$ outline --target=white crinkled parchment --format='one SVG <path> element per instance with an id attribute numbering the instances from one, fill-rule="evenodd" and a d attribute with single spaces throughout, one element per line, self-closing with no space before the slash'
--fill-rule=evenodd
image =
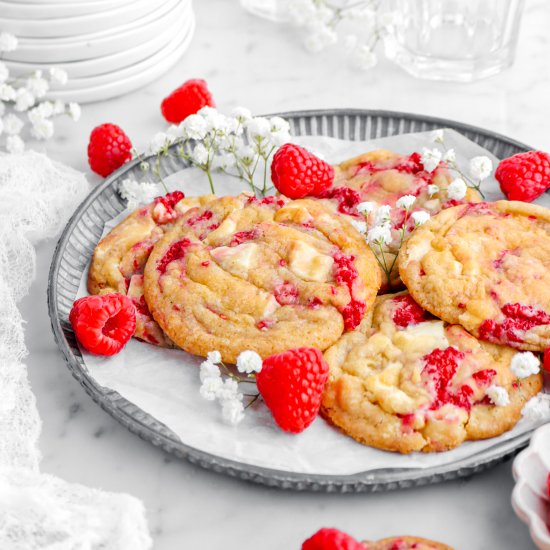
<path id="1" fill-rule="evenodd" d="M 164 350 L 132 339 L 120 354 L 110 358 L 100 358 L 84 353 L 84 360 L 90 373 L 100 385 L 113 389 L 170 428 L 185 444 L 209 453 L 246 464 L 292 472 L 332 475 L 347 475 L 383 468 L 426 468 L 450 463 L 488 449 L 492 446 L 526 432 L 542 422 L 550 420 L 550 415 L 544 418 L 527 416 L 511 431 L 487 441 L 467 442 L 453 450 L 443 453 L 401 455 L 363 446 L 338 431 L 319 418 L 306 430 L 297 436 L 284 433 L 276 426 L 264 404 L 260 403 L 245 415 L 244 421 L 235 427 L 228 426 L 221 421 L 219 408 L 199 396 L 200 381 L 198 367 L 202 359 L 178 350 Z M 427 132 L 377 139 L 366 142 L 341 140 L 332 138 L 305 136 L 294 140 L 319 154 L 329 162 L 335 163 L 375 148 L 384 147 L 405 155 L 434 145 Z M 445 130 L 445 140 L 447 147 L 455 149 L 459 165 L 467 173 L 469 159 L 481 155 L 488 155 L 496 168 L 498 160 L 484 149 L 453 130 Z M 171 189 L 181 189 L 188 195 L 204 194 L 209 186 L 200 170 L 189 169 L 171 176 L 166 182 Z M 216 174 L 216 190 L 218 194 L 236 194 L 247 188 L 232 178 L 224 178 Z M 487 200 L 497 200 L 503 197 L 494 178 L 484 182 Z M 536 202 L 550 207 L 550 195 L 545 195 Z M 106 232 L 128 213 L 123 213 L 105 227 Z M 86 272 L 82 279 L 80 294 L 85 295 Z"/>
<path id="2" fill-rule="evenodd" d="M 23 320 L 16 303 L 26 295 L 35 276 L 35 244 L 58 233 L 68 216 L 89 191 L 87 181 L 83 175 L 33 151 L 18 155 L 0 155 L 0 492 L 0 548 L 8 550 L 37 550 L 45 548 L 60 550 L 87 549 L 91 550 L 148 549 L 152 544 L 147 528 L 143 504 L 134 497 L 109 493 L 69 483 L 50 475 L 39 473 L 40 452 L 37 445 L 41 424 L 34 396 L 29 385 L 26 367 L 22 361 L 28 352 L 24 343 Z"/>

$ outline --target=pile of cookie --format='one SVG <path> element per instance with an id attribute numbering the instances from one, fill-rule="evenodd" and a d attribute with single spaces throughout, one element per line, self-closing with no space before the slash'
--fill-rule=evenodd
<path id="1" fill-rule="evenodd" d="M 330 184 L 300 197 L 274 182 L 281 193 L 261 199 L 251 195 L 186 197 L 177 190 L 132 213 L 97 244 L 89 269 L 88 290 L 93 295 L 116 293 L 130 297 L 136 309 L 135 337 L 158 346 L 177 347 L 202 357 L 217 349 L 226 363 L 234 363 L 242 350 L 253 350 L 263 358 L 295 348 L 312 347 L 322 350 L 330 371 L 322 399 L 321 414 L 332 424 L 365 445 L 403 453 L 452 449 L 464 441 L 493 437 L 511 429 L 518 422 L 524 403 L 543 388 L 537 353 L 550 346 L 550 210 L 516 201 L 484 202 L 473 188 L 458 200 L 447 192 L 453 179 L 443 162 L 430 172 L 423 167 L 419 153 L 404 156 L 378 149 L 322 172 L 330 175 Z M 417 211 L 431 215 L 428 222 L 410 228 L 401 247 L 380 242 L 375 254 L 363 235 L 375 221 L 377 210 L 389 207 L 398 214 L 390 220 L 391 230 L 399 233 Z M 414 195 L 414 205 L 404 213 L 398 199 Z M 376 205 L 366 218 L 360 205 Z M 309 181 L 310 172 L 292 176 Z"/>

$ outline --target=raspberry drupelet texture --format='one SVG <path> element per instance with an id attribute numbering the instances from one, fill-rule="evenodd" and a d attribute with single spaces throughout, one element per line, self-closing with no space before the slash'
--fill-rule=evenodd
<path id="1" fill-rule="evenodd" d="M 203 79 L 192 79 L 187 81 L 165 98 L 161 104 L 161 112 L 165 119 L 170 123 L 177 124 L 181 122 L 190 115 L 195 114 L 201 109 L 206 106 L 214 107 L 215 105 L 212 95 L 208 89 L 207 84 Z"/>
<path id="2" fill-rule="evenodd" d="M 88 147 L 88 160 L 90 168 L 99 175 L 106 177 L 121 166 L 126 162 L 131 159 L 131 153 L 132 145 L 130 139 L 119 126 L 109 123 L 105 123 L 93 129 L 90 136 Z"/>
<path id="3" fill-rule="evenodd" d="M 258 389 L 278 425 L 285 431 L 293 433 L 299 433 L 309 426 L 318 414 L 321 402 L 322 393 L 328 377 L 328 366 L 323 357 L 321 351 L 315 348 L 299 348 L 270 356 L 264 360 L 262 369 L 257 375 L 257 383 Z"/>
<path id="4" fill-rule="evenodd" d="M 271 177 L 274 185 L 279 192 L 292 199 L 297 199 L 309 196 L 319 196 L 331 186 L 334 180 L 334 170 L 332 166 L 300 146 L 292 144 L 285 144 L 274 155 L 271 168 Z"/>
<path id="5" fill-rule="evenodd" d="M 84 348 L 93 354 L 110 356 L 119 352 L 133 335 L 136 327 L 136 309 L 131 299 L 118 293 L 113 293 L 100 296 L 87 296 L 76 301 L 73 305 L 69 318 L 77 339 Z"/>
<path id="6" fill-rule="evenodd" d="M 302 544 L 302 550 L 365 550 L 365 546 L 349 535 L 335 528 L 322 528 L 309 538 Z"/>

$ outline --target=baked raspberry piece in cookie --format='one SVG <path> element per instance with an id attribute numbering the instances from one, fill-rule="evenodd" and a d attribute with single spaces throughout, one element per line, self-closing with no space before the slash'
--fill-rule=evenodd
<path id="1" fill-rule="evenodd" d="M 390 219 L 394 240 L 392 244 L 384 246 L 384 258 L 388 266 L 392 264 L 398 250 L 398 231 L 403 225 L 405 218 L 405 209 L 397 207 L 398 200 L 406 195 L 413 195 L 416 199 L 408 215 L 407 229 L 412 229 L 414 224 L 410 216 L 414 212 L 424 212 L 433 215 L 450 206 L 468 202 L 477 202 L 481 199 L 476 191 L 468 188 L 464 197 L 458 200 L 446 191 L 454 178 L 442 162 L 432 173 L 425 170 L 419 154 L 401 155 L 387 150 L 379 149 L 345 161 L 335 167 L 335 176 L 333 185 L 326 191 L 318 195 L 329 202 L 339 213 L 349 216 L 356 220 L 364 220 L 364 216 L 358 212 L 357 205 L 363 202 L 372 202 L 377 207 L 369 217 L 369 227 L 374 225 L 378 206 L 388 206 L 392 209 Z M 391 279 L 393 288 L 399 285 L 399 274 L 395 264 Z"/>
<path id="2" fill-rule="evenodd" d="M 143 295 L 143 270 L 155 242 L 168 230 L 173 227 L 174 222 L 181 218 L 193 208 L 201 206 L 213 199 L 213 195 L 185 198 L 181 191 L 175 191 L 156 199 L 150 204 L 136 210 L 114 228 L 99 242 L 94 251 L 88 275 L 88 291 L 92 294 L 104 294 L 116 292 L 130 297 L 136 307 L 137 323 L 135 337 L 155 345 L 171 347 L 172 343 L 162 331 L 150 314 Z"/>
<path id="3" fill-rule="evenodd" d="M 528 399 L 540 391 L 542 384 L 541 373 L 518 380 L 510 367 L 516 351 L 511 348 L 479 341 L 459 326 L 446 324 L 422 311 L 406 292 L 378 297 L 373 308 L 371 327 L 343 335 L 339 341 L 324 353 L 329 367 L 329 378 L 323 398 L 321 412 L 330 422 L 361 443 L 382 449 L 404 453 L 415 451 L 442 451 L 454 448 L 466 440 L 483 439 L 496 436 L 512 428 L 520 418 L 523 406 Z"/>
<path id="4" fill-rule="evenodd" d="M 173 341 L 188 352 L 204 355 L 213 348 L 220 351 L 224 360 L 232 363 L 243 349 L 253 350 L 265 357 L 294 348 L 315 347 L 323 350 L 334 343 L 344 331 L 355 329 L 366 315 L 375 298 L 380 282 L 379 270 L 374 256 L 360 235 L 344 220 L 316 201 L 310 200 L 289 201 L 282 198 L 257 199 L 247 195 L 220 198 L 199 209 L 192 219 L 183 219 L 156 244 L 145 269 L 145 297 L 154 318 Z M 204 227 L 203 219 L 208 219 L 209 226 Z"/>
<path id="5" fill-rule="evenodd" d="M 493 203 L 483 203 L 453 207 L 442 212 L 414 232 L 405 244 L 399 258 L 400 275 L 415 300 L 431 313 L 450 323 L 460 324 L 474 335 L 484 340 L 524 350 L 544 351 L 550 344 L 550 211 L 542 207 L 514 201 L 500 201 Z"/>

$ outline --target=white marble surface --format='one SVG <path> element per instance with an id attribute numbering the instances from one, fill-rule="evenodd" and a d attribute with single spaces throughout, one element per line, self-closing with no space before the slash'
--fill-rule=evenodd
<path id="1" fill-rule="evenodd" d="M 166 550 L 187 548 L 292 549 L 321 526 L 337 526 L 359 537 L 379 538 L 395 534 L 415 534 L 439 539 L 464 550 L 533 548 L 526 528 L 514 515 L 509 502 L 513 484 L 509 462 L 468 480 L 404 491 L 371 495 L 331 495 L 283 492 L 247 484 L 202 470 L 167 455 L 133 435 L 95 405 L 69 373 L 51 335 L 45 298 L 47 271 L 55 243 L 47 243 L 38 252 L 38 278 L 21 307 L 27 323 L 28 366 L 44 425 L 40 443 L 44 455 L 42 469 L 68 479 L 114 491 L 130 492 L 145 501 L 156 549 Z M 371 73 L 355 74 L 331 54 L 313 57 L 300 49 L 292 31 L 254 18 L 240 10 L 237 0 L 196 0 L 198 30 L 192 46 L 174 69 L 153 85 L 124 97 L 86 106 L 80 124 L 59 123 L 56 138 L 44 148 L 54 158 L 85 171 L 87 138 L 94 125 L 109 121 L 122 125 L 137 146 L 144 146 L 152 134 L 164 126 L 158 107 L 163 96 L 186 78 L 206 77 L 221 109 L 243 104 L 257 113 L 314 108 L 345 107 L 392 109 L 452 118 L 498 131 L 538 148 L 550 150 L 550 136 L 546 127 L 550 119 L 550 76 L 548 71 L 550 11 L 547 0 L 528 0 L 515 67 L 496 77 L 470 85 L 418 82 L 385 61 Z"/>

